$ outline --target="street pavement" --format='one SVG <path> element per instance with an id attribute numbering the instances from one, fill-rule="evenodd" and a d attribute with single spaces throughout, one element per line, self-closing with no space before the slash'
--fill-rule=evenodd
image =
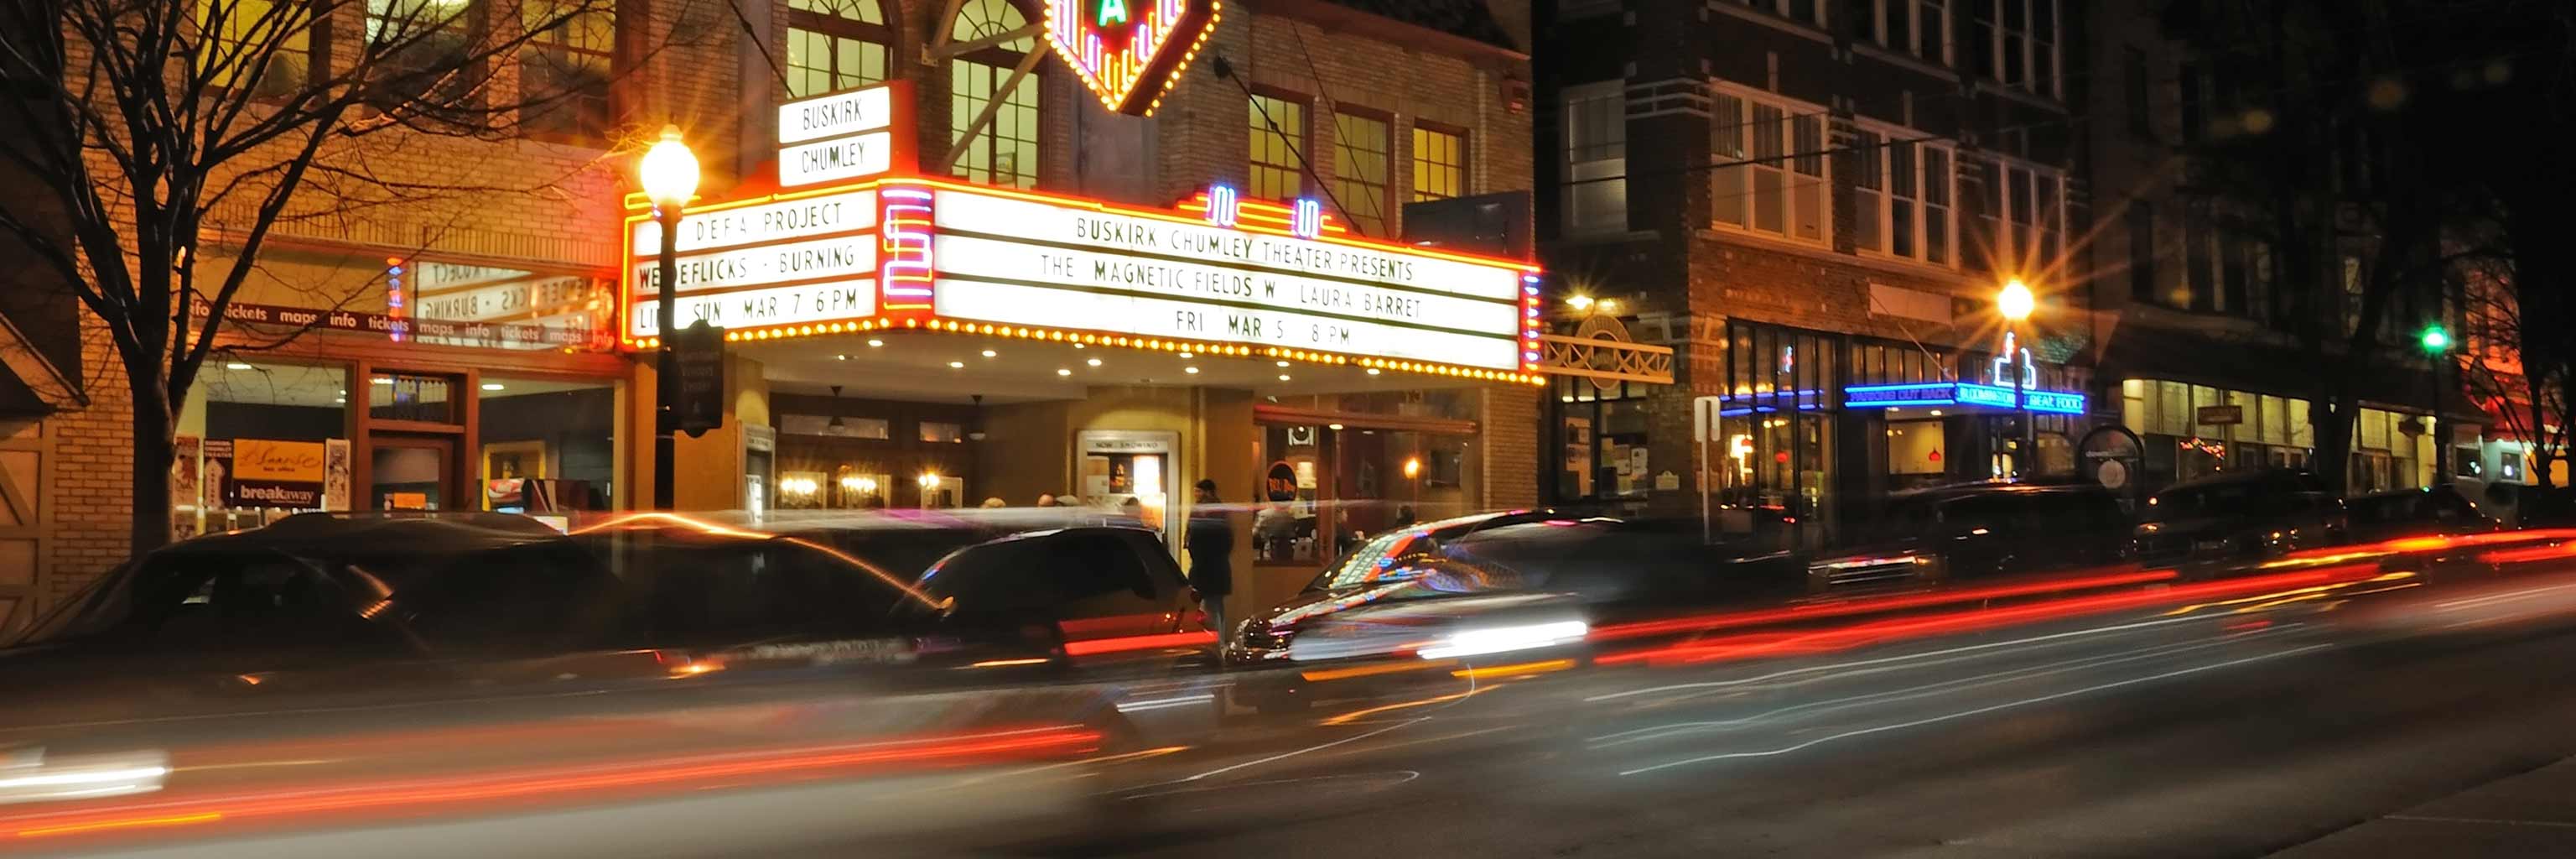
<path id="1" fill-rule="evenodd" d="M 2448 584 L 2384 575 L 2345 585 L 1983 625 L 1971 611 L 1912 626 L 1939 634 L 1797 633 L 1726 651 L 1647 643 L 1649 657 L 1596 667 L 1499 655 L 1407 688 L 1280 715 L 1237 709 L 1227 730 L 1206 742 L 1108 750 L 1090 763 L 890 782 L 763 784 L 589 807 L 324 829 L 159 848 L 152 856 L 547 855 L 656 856 L 1594 856 L 2291 857 L 2576 855 L 2576 637 L 2576 588 L 2542 576 Z"/>

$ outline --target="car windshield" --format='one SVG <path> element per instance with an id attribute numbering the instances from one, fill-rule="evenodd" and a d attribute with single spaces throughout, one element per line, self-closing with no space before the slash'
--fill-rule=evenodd
<path id="1" fill-rule="evenodd" d="M 1305 589 L 1329 591 L 1352 588 L 1418 576 L 1424 571 L 1420 566 L 1401 563 L 1405 554 L 1425 551 L 1431 542 L 1427 534 L 1419 530 L 1406 529 L 1389 532 L 1370 539 L 1321 572 Z"/>

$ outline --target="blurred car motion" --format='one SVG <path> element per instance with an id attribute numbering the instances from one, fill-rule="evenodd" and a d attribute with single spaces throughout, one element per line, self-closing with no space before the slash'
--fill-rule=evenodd
<path id="1" fill-rule="evenodd" d="M 85 831 L 84 813 L 113 814 L 114 796 L 159 792 L 154 802 L 255 795 L 217 818 L 248 821 L 276 795 L 348 792 L 356 798 L 328 808 L 397 810 L 399 797 L 527 798 L 532 785 L 574 785 L 565 794 L 852 775 L 886 775 L 1067 758 L 1138 738 L 1183 736 L 1213 727 L 1219 696 L 1201 681 L 1169 677 L 1169 666 L 1206 662 L 1206 642 L 1177 571 L 1150 531 L 1096 525 L 1023 530 L 995 521 L 870 518 L 760 532 L 667 514 L 635 514 L 567 535 L 520 516 L 391 519 L 305 514 L 256 530 L 190 540 L 141 556 L 103 577 L 0 650 L 0 821 L 31 832 Z M 385 779 L 455 782 L 425 795 L 382 790 Z"/>
<path id="2" fill-rule="evenodd" d="M 1815 593 L 2061 569 L 2110 563 L 2118 558 L 2129 523 L 2112 492 L 2092 482 L 2059 485 L 1997 482 L 1924 489 L 1894 494 L 1880 516 L 1856 529 L 1861 535 L 1839 551 L 1818 557 L 1807 564 L 1808 589 Z"/>
<path id="3" fill-rule="evenodd" d="M 1363 543 L 1325 569 L 1295 597 L 1254 614 L 1230 632 L 1224 655 L 1236 666 L 1294 666 L 1237 678 L 1237 698 L 1262 709 L 1294 708 L 1312 700 L 1378 692 L 1388 685 L 1472 675 L 1474 671 L 1426 672 L 1462 660 L 1516 662 L 1579 661 L 1588 627 L 1643 612 L 1731 600 L 1794 594 L 1794 569 L 1785 556 L 1745 557 L 1699 543 L 1698 532 L 1657 523 L 1533 510 L 1449 518 L 1384 533 Z"/>
<path id="4" fill-rule="evenodd" d="M 2502 524 L 2485 513 L 2452 485 L 2428 487 L 2370 494 L 2347 499 L 2345 503 L 2352 540 L 2368 542 L 2411 536 L 2468 534 L 2501 530 Z"/>
<path id="5" fill-rule="evenodd" d="M 2344 544 L 2352 540 L 2344 502 L 2310 472 L 2283 470 L 2266 470 L 2223 475 L 2177 484 L 2150 497 L 2133 532 L 2132 554 L 2140 563 L 2151 566 L 2205 566 L 2257 561 L 2301 549 Z"/>

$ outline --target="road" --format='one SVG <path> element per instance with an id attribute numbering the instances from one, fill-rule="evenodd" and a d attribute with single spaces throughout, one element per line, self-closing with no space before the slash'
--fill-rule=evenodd
<path id="1" fill-rule="evenodd" d="M 2549 620 L 2499 628 L 2363 634 L 2317 615 L 2228 633 L 2193 623 L 2072 634 L 2157 619 L 2126 617 L 1788 662 L 1762 661 L 1691 671 L 1539 678 L 1450 702 L 1375 715 L 1332 728 L 1349 737 L 1312 736 L 1308 754 L 1193 782 L 1158 810 L 1161 826 L 1036 845 L 1029 853 L 1110 856 L 1300 855 L 1685 856 L 2253 856 L 2283 850 L 2408 807 L 2576 755 L 2576 628 Z M 2440 601 L 2426 598 L 2405 608 L 2434 613 Z M 1278 751 L 1260 748 L 1229 757 L 1254 760 Z M 1209 769 L 1243 762 L 1218 755 Z"/>
<path id="2" fill-rule="evenodd" d="M 170 847 L 133 855 L 388 856 L 416 855 L 1553 856 L 2256 856 L 2332 843 L 2349 849 L 2309 855 L 2370 855 L 2367 825 L 2576 757 L 2576 576 L 2450 579 L 2362 573 L 2325 585 L 2195 600 L 2181 583 L 2155 604 L 2029 616 L 1985 605 L 1907 622 L 1920 635 L 1865 621 L 1713 649 L 1704 635 L 1639 644 L 1645 658 L 1584 667 L 1496 658 L 1410 689 L 1278 716 L 1238 712 L 1226 731 L 1206 743 L 1106 750 L 1081 765 L 871 782 L 768 784 L 580 808 L 318 830 Z"/>

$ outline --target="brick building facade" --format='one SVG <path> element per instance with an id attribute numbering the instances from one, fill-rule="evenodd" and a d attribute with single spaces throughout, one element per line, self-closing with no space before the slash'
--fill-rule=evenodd
<path id="1" fill-rule="evenodd" d="M 2043 390 L 2087 391 L 2087 273 L 2068 228 L 2087 223 L 2079 128 L 2082 5 L 2043 0 L 1823 3 L 1776 0 L 1604 3 L 1568 1 L 1538 8 L 1550 64 L 1540 78 L 1540 230 L 1567 329 L 1615 316 L 1632 337 L 1676 348 L 1676 385 L 1661 389 L 1559 385 L 1552 400 L 1550 497 L 1680 515 L 1701 509 L 1701 445 L 1694 440 L 1694 400 L 1713 396 L 1706 491 L 1719 530 L 1810 544 L 1828 540 L 1887 492 L 1924 483 L 2072 469 L 2069 447 L 2085 422 L 2082 415 L 2039 415 L 2035 451 L 2021 452 L 2011 408 L 1865 407 L 1845 401 L 1853 386 L 2003 382 L 1993 361 L 2006 326 L 1993 307 L 1999 287 L 2018 277 L 2039 295 L 2038 311 L 2014 335 L 2034 355 L 2028 375 Z"/>
<path id="2" fill-rule="evenodd" d="M 700 195 L 717 199 L 768 175 L 778 101 L 895 78 L 914 82 L 922 164 L 928 171 L 985 101 L 1005 101 L 955 169 L 969 180 L 1160 207 L 1212 182 L 1244 186 L 1258 125 L 1247 121 L 1247 90 L 1300 105 L 1304 127 L 1291 128 L 1306 191 L 1339 190 L 1336 216 L 1400 237 L 1408 201 L 1530 189 L 1531 148 L 1525 13 L 1468 0 L 1344 5 L 1314 0 L 1225 9 L 1220 26 L 1157 114 L 1148 120 L 1109 114 L 1053 56 L 1032 63 L 1018 91 L 1003 87 L 1043 41 L 1024 27 L 1042 19 L 1038 6 L 995 1 L 793 0 L 730 7 L 686 0 L 618 2 L 605 131 L 478 140 L 389 131 L 325 154 L 325 162 L 438 190 L 280 229 L 239 302 L 270 307 L 326 307 L 397 317 L 440 277 L 468 285 L 489 277 L 523 285 L 513 296 L 571 295 L 544 325 L 576 315 L 604 325 L 615 286 L 633 153 L 665 122 L 683 128 L 704 169 Z M 246 406 L 311 412 L 322 438 L 354 441 L 358 510 L 446 488 L 445 508 L 471 507 L 482 480 L 523 466 L 545 476 L 595 474 L 603 506 L 642 506 L 650 480 L 651 367 L 590 344 L 504 349 L 468 336 L 389 339 L 377 333 L 309 329 L 280 347 L 249 349 L 278 331 L 272 326 L 229 333 L 183 419 L 181 434 L 212 440 Z M 79 400 L 30 401 L 0 424 L 0 472 L 28 491 L 1 526 L 0 601 L 48 603 L 125 557 L 132 433 L 130 403 L 105 340 L 81 340 Z M 1535 500 L 1533 427 L 1539 406 L 1525 388 L 1497 387 L 1473 399 L 1479 506 L 1523 505 Z M 598 451 L 493 422 L 524 392 L 556 403 L 567 424 L 612 440 Z M 738 420 L 774 431 L 767 393 L 824 395 L 815 380 L 764 379 L 759 361 L 737 359 Z M 743 434 L 683 457 L 683 504 L 742 502 L 730 478 L 690 491 L 688 469 L 706 461 L 743 468 Z M 445 451 L 437 480 L 397 482 L 408 466 L 379 452 L 407 445 Z M 518 73 L 495 74 L 496 99 L 506 99 Z M 525 463 L 495 451 L 519 443 L 537 452 Z M 1251 479 L 1248 468 L 1222 472 L 1232 486 Z M 244 524 L 234 516 L 203 521 L 208 529 Z M 332 23 L 341 34 L 363 31 L 355 20 Z M 218 246 L 201 265 L 225 262 Z M 12 320 L 40 317 L 3 307 Z"/>

